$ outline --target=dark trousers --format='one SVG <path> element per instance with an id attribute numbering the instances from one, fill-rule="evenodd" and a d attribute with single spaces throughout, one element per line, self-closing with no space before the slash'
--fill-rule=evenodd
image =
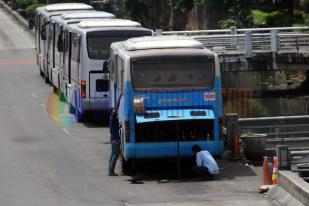
<path id="1" fill-rule="evenodd" d="M 116 164 L 118 158 L 120 153 L 120 141 L 118 140 L 113 140 L 111 143 L 111 153 L 109 161 L 109 172 L 114 172 L 114 171 Z"/>
<path id="2" fill-rule="evenodd" d="M 214 176 L 209 172 L 208 168 L 204 167 L 196 167 L 193 169 L 196 174 L 201 177 L 207 179 L 214 179 Z"/>

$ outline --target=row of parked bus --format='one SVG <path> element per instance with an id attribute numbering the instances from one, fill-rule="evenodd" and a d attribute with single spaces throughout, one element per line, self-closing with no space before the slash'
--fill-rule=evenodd
<path id="1" fill-rule="evenodd" d="M 113 107 L 117 107 L 120 121 L 122 123 L 121 136 L 123 167 L 127 167 L 133 159 L 140 158 L 191 156 L 191 148 L 194 144 L 198 144 L 215 155 L 223 153 L 223 141 L 220 134 L 220 120 L 222 113 L 221 80 L 218 59 L 214 53 L 204 47 L 202 43 L 188 37 L 172 36 L 155 36 L 153 31 L 143 27 L 137 22 L 124 19 L 118 19 L 111 13 L 96 11 L 89 5 L 77 3 L 64 3 L 62 4 L 53 4 L 38 8 L 35 13 L 35 38 L 37 61 L 40 73 L 47 83 L 51 84 L 58 94 L 61 101 L 66 101 L 78 121 L 82 121 L 86 114 L 107 115 Z"/>

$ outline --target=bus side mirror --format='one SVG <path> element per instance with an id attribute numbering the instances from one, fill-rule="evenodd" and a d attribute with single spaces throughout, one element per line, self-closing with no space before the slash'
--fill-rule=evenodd
<path id="1" fill-rule="evenodd" d="M 31 18 L 29 18 L 28 25 L 29 30 L 32 30 L 34 27 L 34 20 Z"/>
<path id="2" fill-rule="evenodd" d="M 103 72 L 108 73 L 109 67 L 108 69 L 109 65 L 109 60 L 107 60 L 103 62 Z"/>
<path id="3" fill-rule="evenodd" d="M 44 24 L 41 29 L 41 38 L 42 40 L 46 40 L 46 28 Z"/>
<path id="4" fill-rule="evenodd" d="M 63 40 L 58 40 L 57 44 L 57 48 L 58 52 L 63 52 L 64 50 L 64 45 Z"/>

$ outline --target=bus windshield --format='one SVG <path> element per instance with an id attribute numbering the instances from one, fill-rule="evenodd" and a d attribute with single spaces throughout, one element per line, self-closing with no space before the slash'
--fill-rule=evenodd
<path id="1" fill-rule="evenodd" d="M 121 41 L 123 41 L 131 37 L 118 36 L 114 37 L 110 36 L 87 36 L 87 45 L 88 55 L 90 59 L 95 59 L 102 60 L 109 59 L 110 53 L 110 47 L 111 43 Z"/>
<path id="2" fill-rule="evenodd" d="M 191 89 L 212 88 L 214 81 L 214 62 L 208 61 L 199 61 L 195 62 L 176 62 L 144 63 L 132 63 L 132 75 L 133 85 L 135 90 L 139 90 L 178 89 Z"/>

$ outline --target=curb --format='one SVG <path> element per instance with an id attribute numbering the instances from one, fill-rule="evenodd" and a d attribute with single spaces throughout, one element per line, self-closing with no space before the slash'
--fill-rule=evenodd
<path id="1" fill-rule="evenodd" d="M 290 171 L 279 171 L 279 175 L 278 184 L 280 186 L 284 189 L 290 193 L 297 199 L 305 205 L 309 205 L 309 184 L 306 182 L 296 174 Z"/>
<path id="2" fill-rule="evenodd" d="M 29 30 L 28 28 L 28 24 L 27 20 L 23 17 L 16 11 L 12 10 L 9 6 L 2 1 L 0 1 L 0 5 L 1 4 L 3 9 L 9 14 L 17 20 L 22 26 L 26 28 L 28 32 L 34 36 L 35 34 L 33 30 Z"/>
<path id="3" fill-rule="evenodd" d="M 278 185 L 277 185 L 273 187 L 269 189 L 269 190 L 266 194 L 267 196 L 273 200 L 274 205 L 279 206 L 305 206 L 303 203 L 296 198 L 290 193 L 280 186 Z"/>

